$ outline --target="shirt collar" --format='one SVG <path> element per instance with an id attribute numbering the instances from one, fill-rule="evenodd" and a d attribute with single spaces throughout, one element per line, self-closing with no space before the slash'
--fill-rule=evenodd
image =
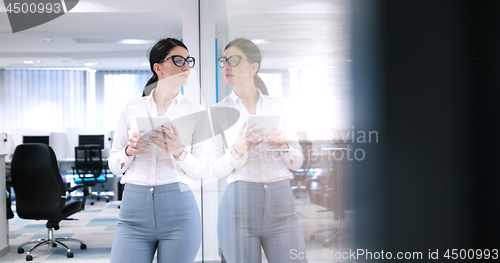
<path id="1" fill-rule="evenodd" d="M 175 98 L 174 96 L 174 100 L 177 100 L 177 103 L 180 103 L 182 101 L 183 97 L 182 93 L 181 92 L 180 90 L 176 96 Z"/>
<path id="2" fill-rule="evenodd" d="M 182 101 L 183 97 L 182 93 L 179 91 L 177 95 L 173 98 L 172 102 L 176 101 L 176 104 L 180 103 Z M 153 89 L 148 97 L 148 101 L 151 103 L 154 103 L 153 96 L 154 93 L 156 89 L 157 88 Z"/>
<path id="3" fill-rule="evenodd" d="M 235 102 L 241 101 L 241 98 L 233 91 L 235 90 L 233 90 L 230 95 L 230 98 Z M 259 94 L 259 100 L 257 101 L 261 102 L 264 97 L 261 91 L 257 87 L 257 90 Z"/>

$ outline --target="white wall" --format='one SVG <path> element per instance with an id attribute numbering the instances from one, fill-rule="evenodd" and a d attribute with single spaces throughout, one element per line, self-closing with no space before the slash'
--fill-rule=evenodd
<path id="1" fill-rule="evenodd" d="M 200 35 L 202 62 L 201 66 L 203 70 L 201 78 L 202 95 L 201 104 L 207 107 L 214 105 L 217 102 L 216 97 L 217 90 L 216 81 L 221 74 L 217 75 L 216 54 L 220 56 L 222 48 L 227 44 L 226 24 L 226 1 L 222 0 L 214 0 L 212 1 L 201 1 L 200 10 L 200 17 L 201 21 Z M 217 181 L 213 175 L 207 174 L 203 179 L 203 227 L 204 257 L 205 261 L 220 260 L 217 233 L 217 224 L 218 212 L 221 196 L 225 188 L 225 179 Z M 219 86 L 225 86 L 224 81 L 219 81 Z M 222 100 L 221 95 L 218 100 Z"/>
<path id="2" fill-rule="evenodd" d="M 0 154 L 7 154 L 7 145 L 9 136 L 6 132 L 0 132 Z M 8 140 L 7 141 L 3 141 L 6 140 Z"/>
<path id="3" fill-rule="evenodd" d="M 0 221 L 0 257 L 4 255 L 9 252 L 8 239 L 8 224 L 6 216 L 6 195 L 5 186 L 5 162 L 0 162 L 0 186 L 2 190 L 0 193 Z M 5 158 L 0 153 L 0 160 Z"/>

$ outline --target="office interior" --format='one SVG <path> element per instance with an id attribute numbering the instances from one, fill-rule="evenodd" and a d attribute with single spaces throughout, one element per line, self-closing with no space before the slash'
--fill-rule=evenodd
<path id="1" fill-rule="evenodd" d="M 6 14 L 0 15 L 3 41 L 0 62 L 1 107 L 3 120 L 0 124 L 0 151 L 8 162 L 15 147 L 23 142 L 23 136 L 49 136 L 49 143 L 60 160 L 73 158 L 79 135 L 104 135 L 104 158 L 109 151 L 117 113 L 127 100 L 141 96 L 143 87 L 151 75 L 146 56 L 147 49 L 161 37 L 181 38 L 197 61 L 188 85 L 181 90 L 189 99 L 208 107 L 220 101 L 232 91 L 225 83 L 215 62 L 228 41 L 238 37 L 250 38 L 264 51 L 260 74 L 272 95 L 284 99 L 290 108 L 289 113 L 296 117 L 297 135 L 307 159 L 292 181 L 295 202 L 310 261 L 333 262 L 347 260 L 335 253 L 356 249 L 415 252 L 440 249 L 443 253 L 449 248 L 498 249 L 498 194 L 493 194 L 499 179 L 492 177 L 492 162 L 499 154 L 489 146 L 499 146 L 495 134 L 499 124 L 476 123 L 477 119 L 498 118 L 498 92 L 493 89 L 498 82 L 498 77 L 486 80 L 469 68 L 478 68 L 493 72 L 497 65 L 470 61 L 448 64 L 464 54 L 498 58 L 498 54 L 487 48 L 500 40 L 487 34 L 475 34 L 472 29 L 498 26 L 497 19 L 487 11 L 499 7 L 492 1 L 482 4 L 465 1 L 448 2 L 315 0 L 271 1 L 260 0 L 168 1 L 147 0 L 139 4 L 90 0 L 80 2 L 72 11 L 57 19 L 24 32 L 11 34 Z M 203 241 L 195 262 L 222 262 L 217 239 L 217 212 L 226 184 L 225 180 L 206 181 L 191 184 L 203 218 Z M 477 144 L 468 142 L 464 145 L 482 153 L 480 158 L 469 159 L 456 140 L 448 140 L 450 131 L 458 136 L 471 137 L 475 132 L 465 124 L 475 125 L 490 141 Z M 116 196 L 119 177 L 110 175 L 110 195 Z M 473 112 L 460 122 L 445 122 L 464 110 Z M 477 109 L 479 103 L 463 104 L 470 96 L 491 102 Z M 468 175 L 478 166 L 484 175 L 481 180 Z M 15 254 L 7 247 L 15 245 L 7 239 L 3 243 L 3 253 Z M 431 40 L 441 44 L 430 50 L 420 48 Z M 464 195 L 471 183 L 472 193 L 487 193 L 482 196 Z M 475 22 L 467 31 L 461 29 L 470 18 Z M 474 207 L 474 216 L 462 209 L 462 205 Z M 423 99 L 419 91 L 434 95 L 435 99 Z M 423 16 L 400 15 L 411 9 Z M 442 58 L 434 64 L 422 62 L 433 57 Z M 483 91 L 471 90 L 469 85 L 482 85 Z M 0 222 L 5 227 L 1 233 L 8 233 L 8 221 Z M 490 14 L 487 21 L 480 18 L 483 12 Z M 75 248 L 75 260 L 83 252 Z M 332 232 L 339 233 L 330 240 L 326 240 Z M 116 197 L 109 205 L 120 204 Z M 315 231 L 334 228 L 316 235 Z M 432 187 L 432 181 L 444 188 Z M 335 211 L 328 205 L 336 203 Z M 472 228 L 463 231 L 464 224 Z"/>
<path id="2" fill-rule="evenodd" d="M 6 154 L 7 166 L 16 146 L 29 139 L 49 140 L 49 144 L 55 151 L 63 178 L 73 185 L 71 163 L 74 158 L 74 148 L 81 144 L 81 136 L 103 136 L 103 159 L 108 158 L 118 114 L 127 101 L 141 96 L 146 83 L 151 76 L 146 54 L 149 48 L 160 38 L 173 37 L 183 41 L 196 61 L 187 86 L 181 88 L 181 92 L 190 100 L 209 107 L 220 101 L 233 89 L 225 84 L 215 59 L 223 53 L 225 45 L 234 38 L 243 37 L 253 40 L 262 50 L 263 60 L 259 75 L 267 85 L 270 95 L 283 98 L 298 128 L 297 135 L 308 156 L 303 168 L 295 173 L 292 182 L 294 198 L 302 218 L 301 228 L 311 250 L 317 252 L 324 248 L 338 249 L 349 247 L 353 240 L 352 223 L 354 212 L 350 204 L 346 204 L 340 219 L 331 209 L 328 186 L 334 181 L 328 178 L 342 169 L 347 181 L 350 161 L 333 159 L 331 147 L 346 147 L 353 131 L 349 73 L 349 1 L 297 1 L 293 3 L 256 1 L 247 3 L 243 1 L 150 1 L 139 4 L 124 4 L 120 1 L 80 1 L 77 6 L 65 15 L 39 26 L 14 34 L 5 33 L 2 38 L 5 43 L 4 56 L 1 60 L 2 113 L 4 117 L 0 129 L 7 140 L 1 144 L 0 152 Z M 220 262 L 221 258 L 217 238 L 217 211 L 227 183 L 225 179 L 217 181 L 208 178 L 190 185 L 194 192 L 203 218 L 203 240 L 196 262 Z M 119 205 L 118 184 L 120 177 L 109 173 L 107 182 L 103 185 L 98 184 L 92 189 L 111 196 L 110 206 Z M 339 237 L 333 236 L 329 242 L 323 242 L 334 230 L 313 234 L 316 230 L 340 227 L 346 229 Z M 4 12 L 1 22 L 6 32 L 10 26 Z M 86 205 L 87 210 L 107 206 L 96 199 L 94 207 Z M 75 259 L 88 252 L 74 248 Z M 322 47 L 322 53 L 314 52 L 315 47 Z M 33 64 L 23 64 L 24 60 L 33 60 Z M 16 239 L 11 238 L 9 244 L 12 248 Z M 93 242 L 86 241 L 89 252 Z M 102 245 L 109 248 L 112 244 Z M 341 132 L 345 140 L 341 141 Z"/>

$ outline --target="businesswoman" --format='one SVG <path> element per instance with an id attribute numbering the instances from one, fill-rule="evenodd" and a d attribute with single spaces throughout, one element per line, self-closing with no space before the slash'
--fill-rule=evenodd
<path id="1" fill-rule="evenodd" d="M 261 53 L 258 47 L 249 40 L 240 38 L 232 41 L 226 46 L 222 57 L 219 58 L 218 63 L 222 70 L 226 84 L 234 87 L 232 93 L 215 106 L 218 107 L 231 107 L 240 111 L 240 118 L 234 126 L 212 140 L 212 149 L 213 155 L 210 161 L 212 171 L 218 179 L 227 177 L 228 184 L 222 199 L 218 219 L 218 239 L 224 256 L 228 263 L 261 263 L 261 246 L 270 263 L 293 262 L 306 262 L 293 257 L 292 252 L 305 252 L 305 245 L 298 223 L 289 180 L 293 177 L 290 171 L 298 169 L 302 165 L 303 157 L 298 143 L 287 136 L 287 125 L 284 119 L 281 130 L 275 131 L 273 135 L 267 135 L 264 130 L 254 127 L 246 127 L 246 123 L 250 115 L 285 115 L 283 102 L 277 98 L 267 96 L 267 90 L 263 82 L 257 75 L 261 61 Z M 227 145 L 228 150 L 222 145 Z"/>
<path id="2" fill-rule="evenodd" d="M 179 87 L 187 84 L 190 68 L 194 67 L 195 59 L 189 56 L 188 48 L 178 39 L 169 38 L 161 40 L 152 47 L 149 53 L 149 61 L 153 76 L 148 84 L 157 83 L 149 95 L 128 102 L 122 111 L 119 118 L 114 140 L 109 159 L 110 170 L 115 174 L 124 173 L 120 183 L 125 184 L 117 228 L 111 252 L 111 263 L 151 263 L 156 251 L 158 262 L 193 263 L 201 242 L 201 223 L 199 211 L 194 197 L 188 185 L 189 178 L 199 180 L 205 171 L 205 163 L 196 157 L 202 150 L 197 143 L 192 148 L 182 145 L 177 128 L 172 124 L 172 129 L 164 128 L 162 132 L 157 132 L 155 137 L 143 137 L 137 126 L 136 117 L 168 116 L 171 120 L 203 110 L 201 106 L 190 101 L 181 94 Z"/>

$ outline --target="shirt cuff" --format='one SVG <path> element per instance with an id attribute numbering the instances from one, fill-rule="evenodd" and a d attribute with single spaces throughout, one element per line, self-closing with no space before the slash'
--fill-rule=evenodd
<path id="1" fill-rule="evenodd" d="M 181 161 L 175 158 L 176 157 L 172 154 L 171 153 L 171 158 L 176 161 L 177 165 L 178 163 L 180 167 L 184 169 L 183 165 L 184 166 L 189 165 L 194 163 L 196 157 L 189 151 L 188 151 L 185 158 Z"/>
<path id="2" fill-rule="evenodd" d="M 285 151 L 280 151 L 280 152 L 282 159 L 288 163 L 290 163 L 290 160 L 293 160 L 295 155 L 297 154 L 301 154 L 300 149 L 299 149 L 290 148 Z M 297 152 L 298 151 L 300 152 Z"/>
<path id="3" fill-rule="evenodd" d="M 126 169 L 130 164 L 135 157 L 135 155 L 129 156 L 126 154 L 126 150 L 127 146 L 118 152 L 119 156 L 118 160 L 120 161 L 120 168 L 122 163 L 124 163 L 125 164 L 122 169 Z"/>
<path id="4" fill-rule="evenodd" d="M 224 154 L 223 159 L 224 159 L 224 163 L 229 164 L 230 168 L 231 166 L 231 171 L 238 169 L 245 164 L 248 157 L 248 153 L 244 153 L 241 158 L 235 159 L 229 150 Z"/>

